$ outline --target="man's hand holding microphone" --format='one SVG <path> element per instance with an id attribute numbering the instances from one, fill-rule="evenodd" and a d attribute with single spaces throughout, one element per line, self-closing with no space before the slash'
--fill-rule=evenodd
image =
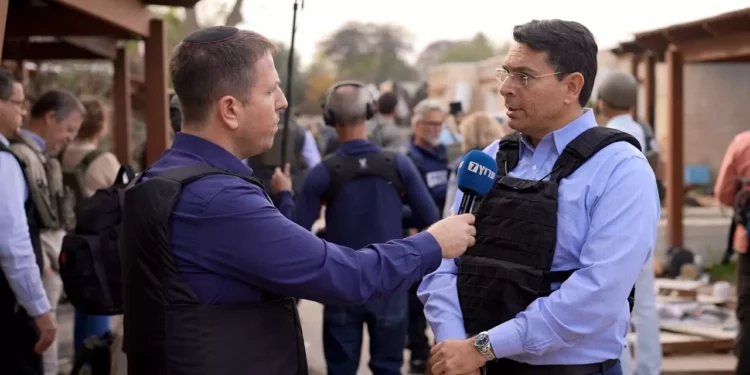
<path id="1" fill-rule="evenodd" d="M 476 229 L 474 225 L 475 220 L 474 215 L 470 213 L 451 216 L 435 223 L 426 230 L 435 237 L 441 248 L 443 258 L 452 259 L 460 256 L 470 247 L 474 245 L 475 241 Z"/>
<path id="2" fill-rule="evenodd" d="M 494 184 L 497 171 L 496 161 L 488 155 L 476 150 L 470 152 L 464 157 L 459 166 L 457 176 L 458 187 L 464 193 L 459 208 L 458 214 L 439 221 L 427 229 L 439 242 L 443 251 L 443 258 L 456 258 L 463 254 L 467 248 L 474 245 L 476 233 L 475 218 L 472 212 L 476 199 L 487 195 Z"/>

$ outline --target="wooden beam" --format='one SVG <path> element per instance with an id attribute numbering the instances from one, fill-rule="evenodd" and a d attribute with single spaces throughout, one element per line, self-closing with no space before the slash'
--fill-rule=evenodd
<path id="1" fill-rule="evenodd" d="M 156 161 L 163 151 L 168 148 L 171 128 L 168 122 L 167 65 L 166 36 L 165 25 L 161 19 L 152 19 L 150 25 L 150 34 L 145 43 L 145 64 L 147 89 L 146 94 L 146 142 L 147 164 L 149 165 Z"/>
<path id="2" fill-rule="evenodd" d="M 682 246 L 684 239 L 683 231 L 684 159 L 683 151 L 684 141 L 683 111 L 684 101 L 683 60 L 679 50 L 671 49 L 667 53 L 668 97 L 669 110 L 667 160 L 667 196 L 668 246 Z"/>
<path id="3" fill-rule="evenodd" d="M 88 0 L 54 0 L 54 1 L 83 13 L 90 17 L 100 19 L 117 27 L 128 31 L 141 37 L 147 37 L 149 34 L 149 22 L 151 18 L 151 13 L 140 0 L 98 0 L 94 1 Z"/>
<path id="4" fill-rule="evenodd" d="M 132 113 L 130 87 L 130 75 L 128 67 L 128 58 L 126 46 L 122 46 L 117 49 L 117 54 L 114 64 L 113 98 L 114 106 L 114 125 L 113 138 L 114 152 L 121 164 L 126 165 L 131 165 L 131 125 Z"/>
<path id="5" fill-rule="evenodd" d="M 2 55 L 3 45 L 5 37 L 5 32 L 8 12 L 9 4 L 9 0 L 0 0 L 0 62 L 4 56 Z"/>
<path id="6" fill-rule="evenodd" d="M 61 41 L 39 42 L 13 41 L 6 41 L 2 52 L 5 59 L 20 60 L 91 60 L 104 59 L 109 60 L 114 59 L 114 52 L 109 52 L 102 50 L 92 50 L 87 48 L 85 44 L 77 45 Z"/>
<path id="7" fill-rule="evenodd" d="M 691 63 L 702 62 L 717 61 L 750 57 L 750 32 L 745 32 L 708 39 L 693 40 L 681 42 L 675 45 L 681 50 L 685 62 Z"/>
<path id="8" fill-rule="evenodd" d="M 5 30 L 6 38 L 27 38 L 35 36 L 63 37 L 68 36 L 85 36 L 94 37 L 109 36 L 114 38 L 125 39 L 140 38 L 140 34 L 124 29 L 106 21 L 66 7 L 55 4 L 49 6 L 41 7 L 27 7 L 15 6 L 11 7 Z"/>
<path id="9" fill-rule="evenodd" d="M 193 8 L 199 0 L 141 0 L 143 4 L 152 5 L 172 6 L 188 8 Z"/>
<path id="10" fill-rule="evenodd" d="M 114 60 L 117 55 L 117 42 L 115 39 L 103 37 L 102 38 L 92 37 L 64 37 L 60 40 L 68 44 L 73 45 L 91 52 L 105 58 Z"/>

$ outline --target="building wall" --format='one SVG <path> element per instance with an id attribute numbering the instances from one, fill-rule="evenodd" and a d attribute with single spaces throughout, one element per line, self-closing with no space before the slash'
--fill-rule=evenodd
<path id="1" fill-rule="evenodd" d="M 499 93 L 499 84 L 495 79 L 495 69 L 501 66 L 504 56 L 497 56 L 478 62 L 456 63 L 447 63 L 433 67 L 428 73 L 428 96 L 440 98 L 446 103 L 461 100 L 465 112 L 483 111 L 498 112 L 502 111 L 504 107 L 504 100 Z"/>
<path id="2" fill-rule="evenodd" d="M 718 173 L 726 148 L 735 135 L 750 128 L 750 106 L 747 101 L 750 96 L 750 63 L 707 63 L 686 65 L 684 69 L 684 155 L 685 165 L 705 165 L 710 167 L 713 180 Z M 656 78 L 655 129 L 662 152 L 662 158 L 666 158 L 668 115 L 668 79 L 665 63 L 658 63 L 655 70 Z M 618 59 L 608 51 L 600 54 L 598 79 L 612 69 L 630 71 L 630 62 L 627 57 Z M 641 89 L 639 101 L 639 115 L 645 119 L 645 91 Z M 645 63 L 639 66 L 639 80 L 645 79 Z"/>

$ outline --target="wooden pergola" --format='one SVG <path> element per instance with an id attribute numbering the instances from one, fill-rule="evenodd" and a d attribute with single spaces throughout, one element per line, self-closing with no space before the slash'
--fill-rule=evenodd
<path id="1" fill-rule="evenodd" d="M 114 69 L 113 88 L 114 125 L 112 135 L 113 150 L 122 164 L 131 164 L 131 146 L 130 127 L 132 115 L 131 100 L 131 79 L 128 67 L 128 54 L 121 40 L 143 40 L 145 44 L 146 119 L 147 161 L 152 163 L 168 146 L 170 130 L 168 115 L 166 30 L 163 20 L 152 15 L 147 5 L 160 5 L 193 7 L 199 0 L 0 0 L 0 60 L 62 60 L 73 59 L 112 60 Z"/>
<path id="2" fill-rule="evenodd" d="M 667 189 L 666 207 L 668 218 L 668 246 L 682 246 L 684 238 L 683 224 L 684 186 L 684 101 L 683 68 L 685 64 L 720 62 L 750 62 L 750 7 L 713 17 L 636 34 L 633 41 L 623 43 L 613 50 L 616 54 L 631 56 L 631 71 L 636 77 L 641 62 L 646 62 L 646 71 L 644 83 L 646 120 L 653 126 L 655 118 L 655 94 L 656 90 L 655 67 L 657 61 L 666 63 L 668 83 L 668 110 L 666 175 Z"/>

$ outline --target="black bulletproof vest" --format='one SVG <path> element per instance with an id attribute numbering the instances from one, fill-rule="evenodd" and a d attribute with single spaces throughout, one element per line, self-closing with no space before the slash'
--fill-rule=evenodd
<path id="1" fill-rule="evenodd" d="M 496 159 L 498 166 L 498 179 L 489 193 L 479 205 L 476 212 L 476 242 L 461 258 L 458 267 L 458 291 L 466 332 L 471 335 L 487 330 L 511 319 L 524 310 L 537 298 L 547 296 L 552 292 L 551 283 L 565 281 L 575 270 L 551 271 L 557 236 L 558 187 L 561 180 L 569 176 L 598 151 L 612 143 L 622 141 L 628 142 L 640 149 L 638 142 L 628 134 L 614 129 L 595 127 L 584 132 L 568 144 L 553 166 L 549 181 L 523 180 L 506 175 L 515 168 L 519 159 L 519 133 L 514 133 L 503 138 L 500 143 Z M 633 289 L 629 298 L 632 307 Z"/>
<path id="2" fill-rule="evenodd" d="M 125 193 L 121 254 L 123 274 L 124 332 L 124 350 L 128 356 L 128 373 L 142 375 L 188 375 L 259 374 L 304 375 L 308 373 L 303 337 L 294 299 L 264 293 L 259 303 L 219 305 L 205 305 L 200 303 L 196 295 L 179 274 L 171 250 L 170 216 L 184 186 L 204 176 L 219 174 L 232 175 L 262 187 L 262 183 L 253 177 L 237 175 L 205 165 L 194 165 L 173 169 L 161 175 L 142 182 L 138 179 Z"/>
<path id="3" fill-rule="evenodd" d="M 24 206 L 28 224 L 31 243 L 39 269 L 41 274 L 43 267 L 43 258 L 41 245 L 39 219 L 37 215 L 35 206 L 29 194 Z M 0 317 L 6 312 L 11 312 L 15 310 L 17 306 L 17 301 L 12 290 L 11 290 L 4 272 L 0 268 L 0 306 Z M 22 170 L 25 168 L 25 163 L 21 160 L 4 144 L 0 142 L 0 152 L 7 152 L 14 156 Z M 6 176 L 0 176 L 0 178 L 9 178 Z"/>
<path id="4" fill-rule="evenodd" d="M 381 151 L 377 152 L 354 156 L 343 155 L 336 153 L 327 156 L 321 161 L 330 174 L 328 187 L 322 195 L 322 200 L 326 203 L 332 202 L 335 198 L 338 192 L 345 184 L 358 178 L 372 176 L 382 178 L 395 188 L 402 198 L 405 196 L 404 184 L 398 170 L 396 163 L 397 154 L 389 151 Z"/>

